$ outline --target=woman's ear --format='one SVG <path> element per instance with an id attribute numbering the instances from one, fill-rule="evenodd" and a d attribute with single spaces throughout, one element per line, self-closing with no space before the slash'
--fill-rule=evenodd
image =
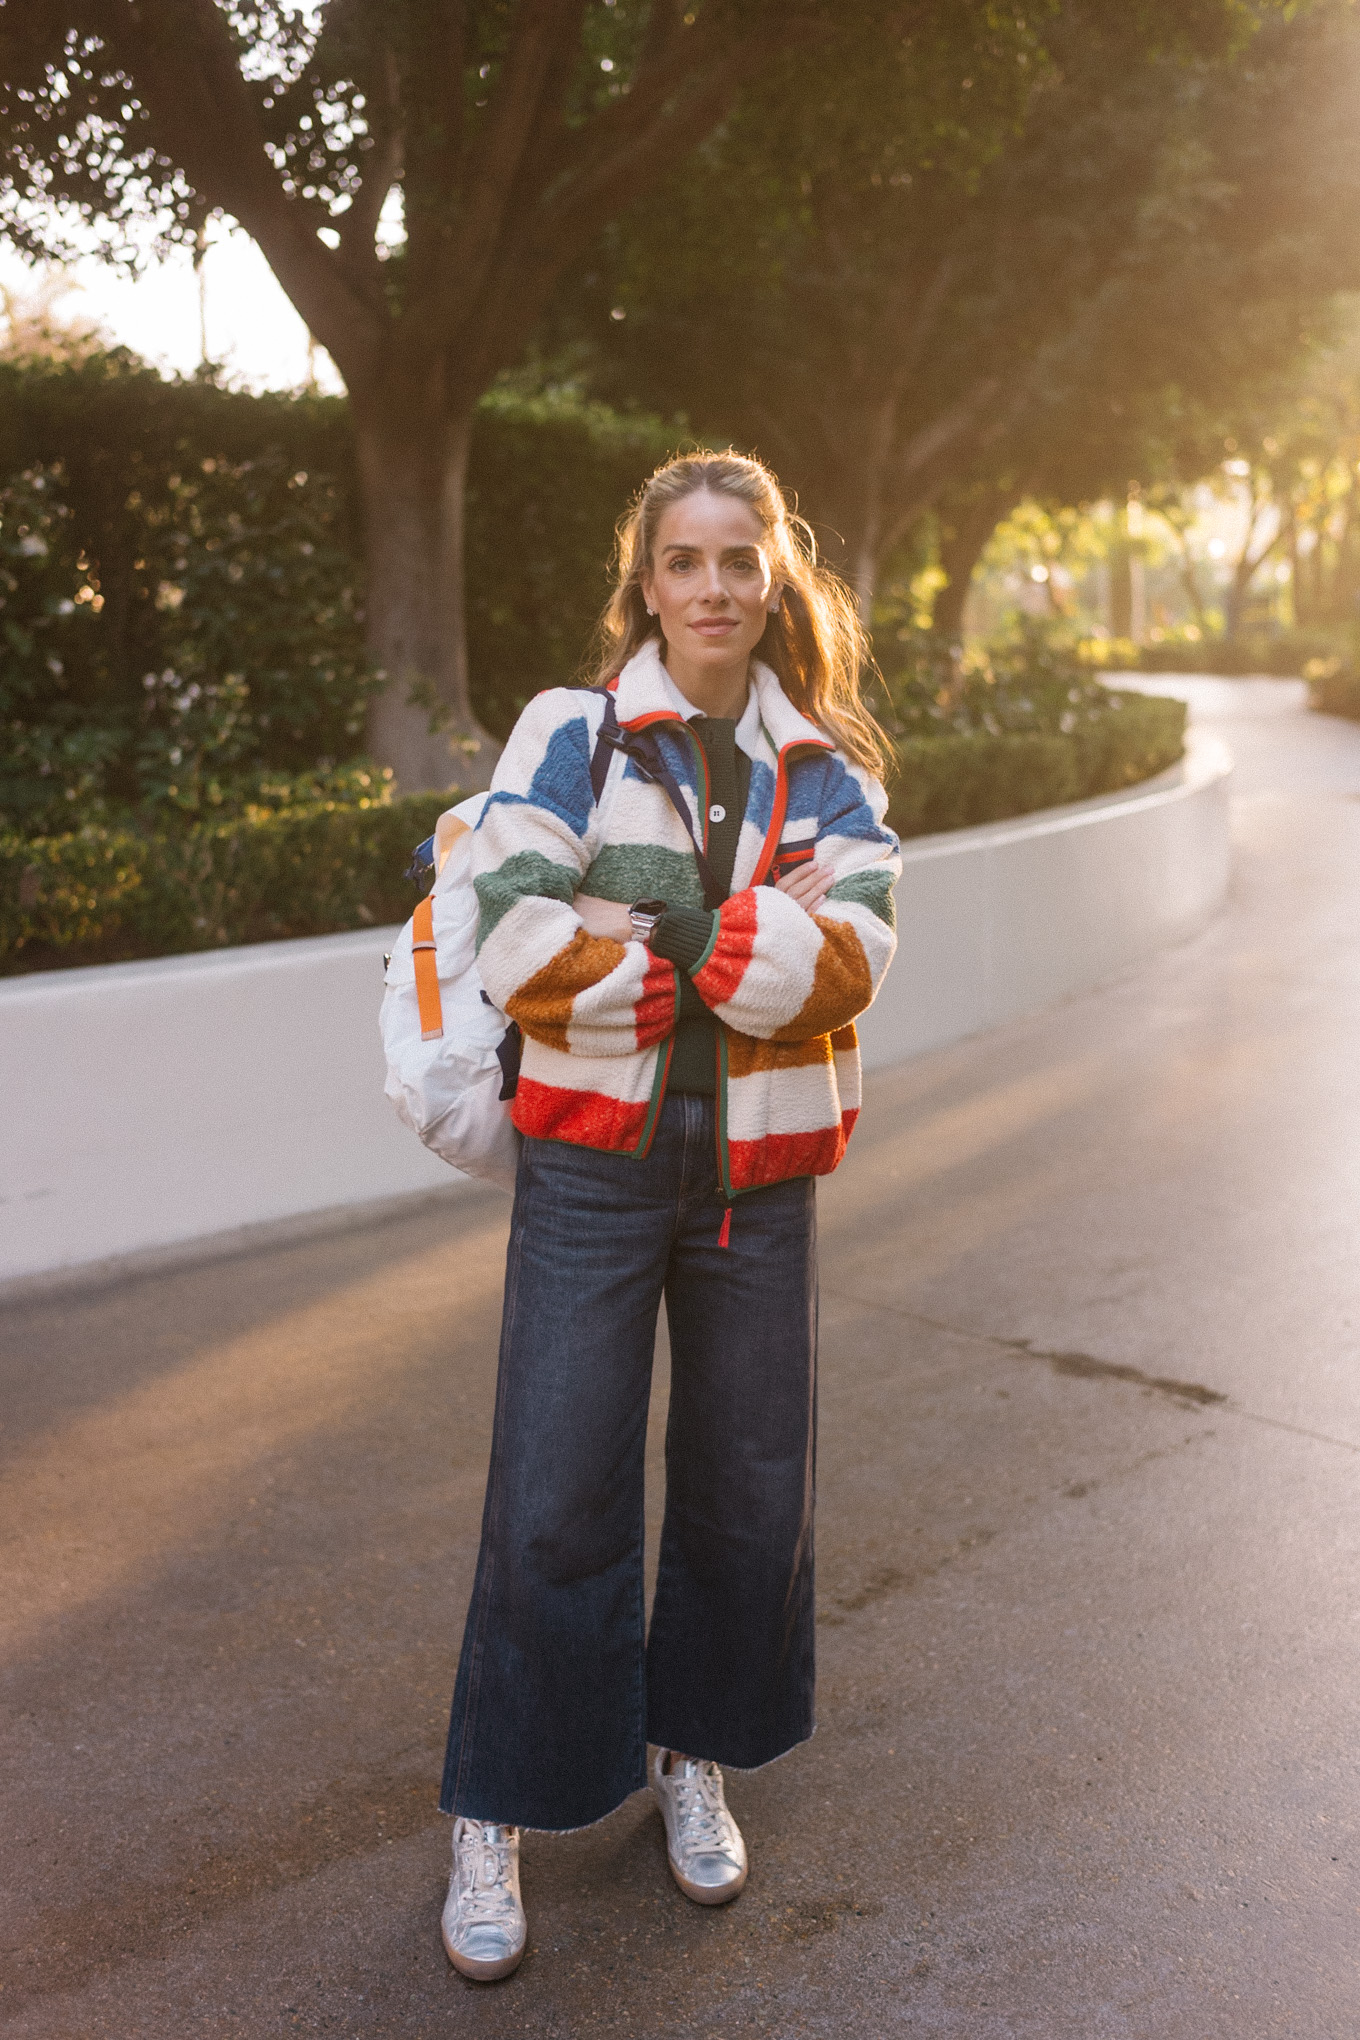
<path id="1" fill-rule="evenodd" d="M 772 598 L 767 605 L 767 614 L 772 615 L 779 613 L 781 608 L 784 589 L 782 584 L 775 589 Z"/>

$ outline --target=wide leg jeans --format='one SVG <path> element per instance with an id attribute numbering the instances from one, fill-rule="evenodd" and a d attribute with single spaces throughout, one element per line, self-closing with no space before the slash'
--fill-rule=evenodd
<path id="1" fill-rule="evenodd" d="M 732 1208 L 729 1244 L 719 1244 L 724 1210 L 717 1177 L 713 1099 L 684 1095 L 665 1100 L 650 1153 L 641 1160 L 533 1138 L 524 1142 L 510 1236 L 494 1430 L 479 1557 L 457 1676 L 441 1799 L 443 1811 L 542 1829 L 570 1830 L 600 1819 L 646 1782 L 647 1741 L 736 1767 L 761 1766 L 812 1734 L 814 1673 L 813 1542 L 816 1311 L 815 1182 L 805 1177 L 742 1195 Z M 672 1356 L 663 1533 L 649 1635 L 644 1608 L 644 1451 L 656 1324 L 664 1295 Z"/>

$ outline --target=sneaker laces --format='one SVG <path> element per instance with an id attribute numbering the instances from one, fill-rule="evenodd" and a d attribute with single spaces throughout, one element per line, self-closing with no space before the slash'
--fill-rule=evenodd
<path id="1" fill-rule="evenodd" d="M 460 1845 L 460 1911 L 467 1924 L 498 1924 L 515 1918 L 516 1904 L 510 1882 L 511 1852 L 510 1830 L 492 1823 L 473 1823 L 468 1821 Z M 470 1831 L 475 1828 L 481 1829 L 474 1839 Z"/>
<path id="2" fill-rule="evenodd" d="M 681 1771 L 670 1773 L 678 1799 L 678 1836 L 686 1850 L 726 1852 L 730 1846 L 729 1815 L 724 1801 L 722 1774 L 717 1765 L 708 1761 L 700 1761 L 691 1775 Z"/>

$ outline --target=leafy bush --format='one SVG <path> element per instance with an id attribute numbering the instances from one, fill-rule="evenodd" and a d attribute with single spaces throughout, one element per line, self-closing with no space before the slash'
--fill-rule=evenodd
<path id="1" fill-rule="evenodd" d="M 243 816 L 194 824 L 160 836 L 98 824 L 52 838 L 0 837 L 0 972 L 196 951 L 231 944 L 325 933 L 405 919 L 419 891 L 402 877 L 413 844 L 429 834 L 449 794 L 421 794 L 393 800 L 383 786 L 363 806 L 319 798 L 300 808 L 254 806 Z M 1136 783 L 1180 755 L 1184 705 L 1148 697 L 1110 694 L 1101 710 L 1067 733 L 1034 729 L 944 730 L 899 738 L 900 771 L 892 791 L 891 820 L 904 837 L 997 820 Z"/>
<path id="2" fill-rule="evenodd" d="M 1322 669 L 1307 672 L 1311 705 L 1317 711 L 1360 721 L 1360 674 L 1353 668 L 1347 669 L 1339 663 L 1318 662 Z"/>
<path id="3" fill-rule="evenodd" d="M 357 763 L 313 775 L 256 774 L 253 800 L 237 816 L 194 819 L 179 811 L 179 826 L 169 832 L 100 823 L 46 837 L 0 836 L 0 969 L 18 970 L 199 950 L 228 944 L 316 934 L 406 918 L 418 893 L 402 876 L 413 844 L 429 833 L 448 793 L 391 798 L 390 777 Z M 891 794 L 890 819 L 904 837 L 998 820 L 1139 783 L 1181 756 L 1185 710 L 1180 702 L 1109 690 L 1096 681 L 1068 635 L 1029 622 L 966 663 L 955 648 L 923 635 L 900 654 L 878 706 L 895 734 L 900 766 Z"/>
<path id="4" fill-rule="evenodd" d="M 955 647 L 927 634 L 908 642 L 885 680 L 885 714 L 897 738 L 899 772 L 891 790 L 890 819 L 901 835 L 910 836 L 994 821 L 1137 784 L 1172 765 L 1183 755 L 1185 704 L 1107 688 L 1097 681 L 1070 632 L 1026 617 L 982 653 L 966 658 Z"/>
<path id="5" fill-rule="evenodd" d="M 245 398 L 202 384 L 168 384 L 123 352 L 68 363 L 0 364 L 0 725 L 5 735 L 0 811 L 7 826 L 34 833 L 69 829 L 71 821 L 115 823 L 139 810 L 147 826 L 162 828 L 248 802 L 261 772 L 305 773 L 357 752 L 373 677 L 365 665 L 349 491 L 342 478 L 347 441 L 321 399 Z"/>
<path id="6" fill-rule="evenodd" d="M 205 382 L 166 382 L 125 351 L 0 367 L 0 825 L 28 834 L 63 833 L 75 822 L 169 829 L 241 811 L 259 799 L 262 780 L 324 774 L 361 756 L 366 705 L 379 679 L 365 660 L 357 497 L 347 407 L 340 398 L 237 395 Z M 672 430 L 565 397 L 528 398 L 497 392 L 484 400 L 474 438 L 468 491 L 468 622 L 476 711 L 501 736 L 535 691 L 573 677 L 605 595 L 614 524 L 634 489 L 676 440 Z"/>
<path id="7" fill-rule="evenodd" d="M 1139 663 L 1144 671 L 1218 674 L 1228 677 L 1267 675 L 1279 677 L 1311 677 L 1309 672 L 1338 663 L 1355 671 L 1360 653 L 1354 628 L 1308 629 L 1251 626 L 1232 638 L 1169 639 L 1140 648 Z"/>
<path id="8" fill-rule="evenodd" d="M 955 732 L 899 739 L 899 773 L 890 792 L 890 820 L 900 835 L 907 837 L 999 820 L 1133 786 L 1174 764 L 1182 754 L 1186 710 L 1184 703 L 1109 690 L 1106 702 L 1072 734 L 1020 730 Z"/>
<path id="9" fill-rule="evenodd" d="M 1360 626 L 1341 625 L 1318 629 L 1274 628 L 1248 629 L 1232 640 L 1213 639 L 1147 647 L 1142 650 L 1141 661 L 1144 670 L 1202 672 L 1238 677 L 1256 674 L 1302 678 L 1308 682 L 1311 706 L 1318 711 L 1360 721 Z"/>
<path id="10" fill-rule="evenodd" d="M 456 795 L 431 792 L 355 808 L 328 803 L 192 826 L 160 838 L 99 825 L 47 839 L 0 836 L 0 969 L 8 972 L 186 952 L 234 944 L 339 931 L 406 919 L 421 889 L 403 878 L 413 845 L 429 834 L 439 813 Z"/>
<path id="11" fill-rule="evenodd" d="M 467 624 L 474 707 L 485 726 L 498 737 L 507 736 L 522 708 L 540 689 L 573 681 L 582 666 L 594 625 L 608 595 L 615 526 L 641 482 L 672 452 L 691 441 L 682 433 L 651 418 L 626 416 L 566 396 L 530 397 L 493 391 L 481 403 L 471 456 L 468 491 Z"/>

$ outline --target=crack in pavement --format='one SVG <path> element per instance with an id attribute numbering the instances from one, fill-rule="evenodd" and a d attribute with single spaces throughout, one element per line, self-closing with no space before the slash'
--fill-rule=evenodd
<path id="1" fill-rule="evenodd" d="M 1246 1421 L 1285 1432 L 1352 1453 L 1360 1453 L 1360 1444 L 1248 1409 L 1223 1392 L 1172 1377 L 1153 1376 L 1130 1364 L 1105 1361 L 1087 1354 L 1039 1348 L 1030 1341 L 972 1330 L 907 1308 L 864 1295 L 850 1296 L 823 1286 L 822 1293 L 838 1301 L 868 1307 L 975 1343 L 1049 1363 L 1055 1373 L 1072 1378 L 1119 1380 L 1154 1391 L 1173 1400 L 1181 1407 L 1217 1407 Z"/>

